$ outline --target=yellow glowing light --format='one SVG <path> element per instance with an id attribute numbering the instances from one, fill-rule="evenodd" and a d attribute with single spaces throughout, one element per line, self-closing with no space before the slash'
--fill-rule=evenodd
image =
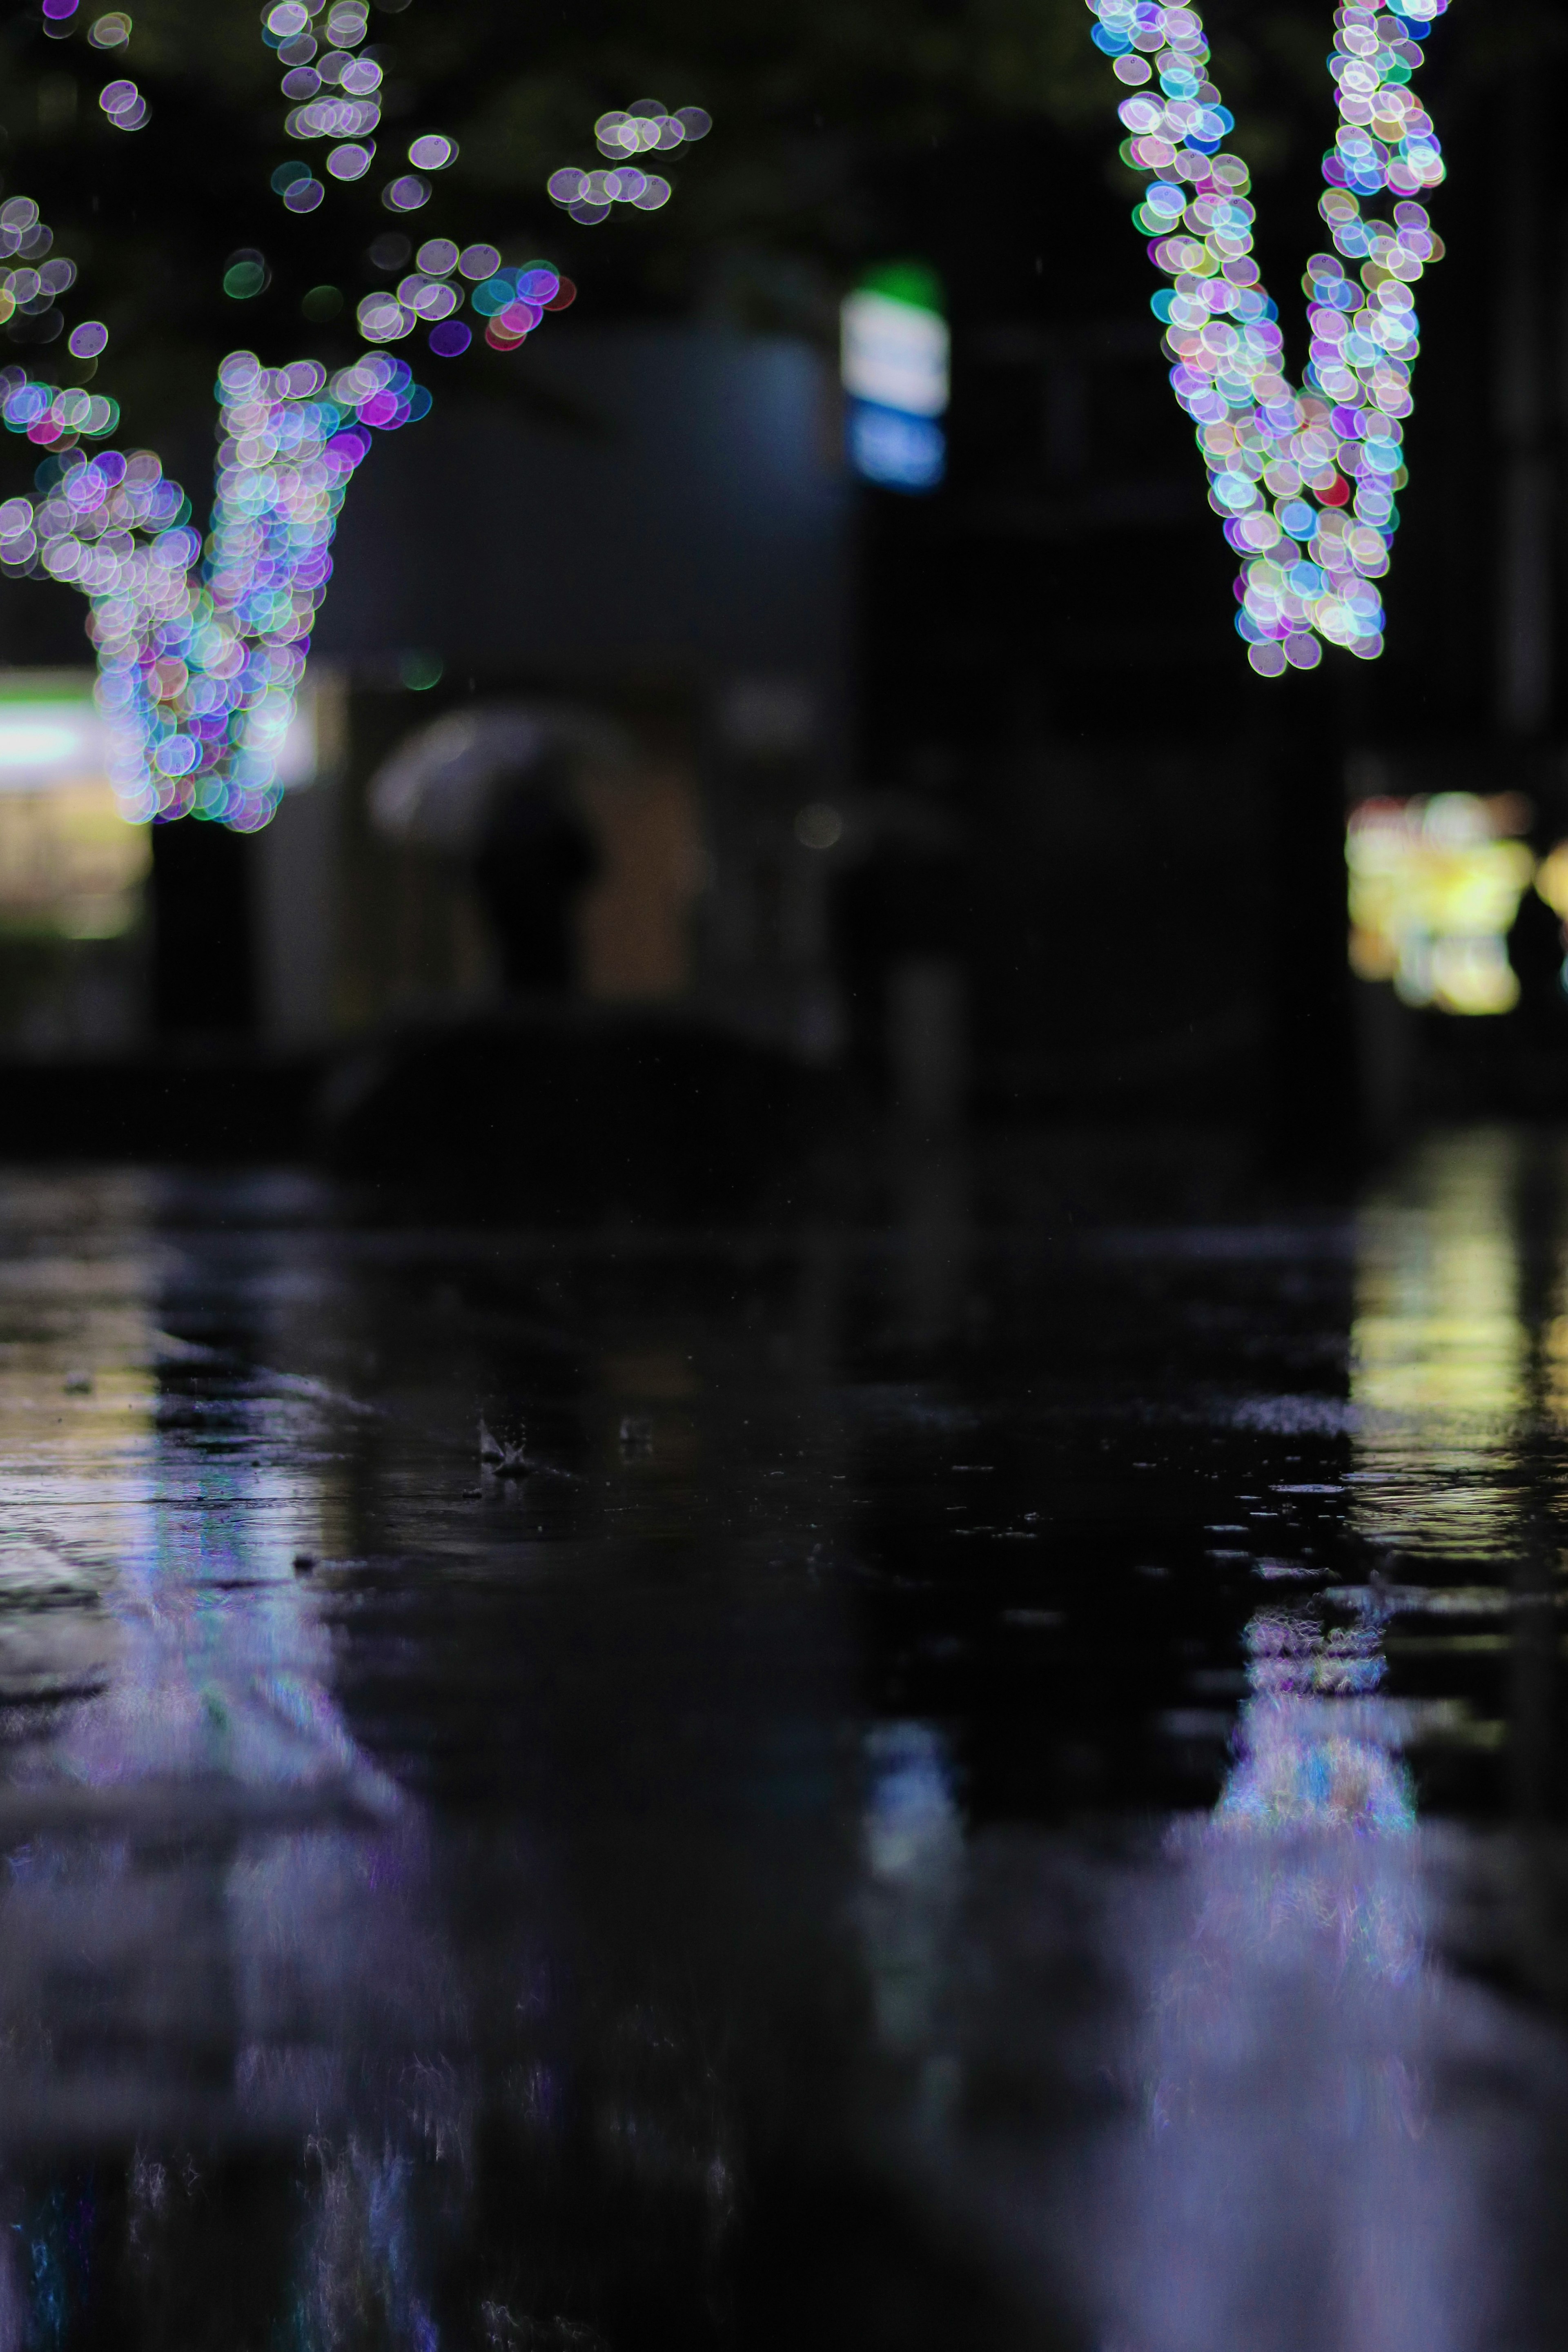
<path id="1" fill-rule="evenodd" d="M 139 922 L 152 852 L 148 830 L 125 821 L 107 772 L 108 742 L 92 698 L 92 672 L 0 670 L 0 938 L 108 939 L 121 936 Z"/>
<path id="2" fill-rule="evenodd" d="M 1468 1016 L 1506 1013 L 1519 1001 L 1519 982 L 1508 960 L 1507 941 L 1522 894 L 1536 877 L 1536 859 L 1525 843 L 1508 836 L 1526 820 L 1517 796 L 1447 793 L 1426 799 L 1367 801 L 1352 814 L 1347 835 L 1352 966 L 1363 980 L 1391 981 L 1403 1002 Z M 1563 845 L 1560 879 L 1568 906 L 1568 845 Z"/>
<path id="3" fill-rule="evenodd" d="M 1568 841 L 1558 842 L 1542 861 L 1535 876 L 1535 887 L 1540 897 L 1564 922 L 1568 922 Z"/>
<path id="4" fill-rule="evenodd" d="M 142 888 L 151 862 L 149 830 L 125 821 L 108 780 L 87 779 L 43 792 L 0 793 L 0 935 L 96 939 L 119 937 L 134 927 L 141 914 Z"/>

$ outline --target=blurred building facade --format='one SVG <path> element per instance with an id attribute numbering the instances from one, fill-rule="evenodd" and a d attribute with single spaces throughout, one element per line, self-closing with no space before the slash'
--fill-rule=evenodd
<path id="1" fill-rule="evenodd" d="M 472 999 L 489 986 L 485 943 L 461 878 L 374 840 L 363 806 L 367 779 L 403 733 L 447 708 L 505 698 L 595 710 L 617 721 L 636 748 L 634 767 L 583 786 L 601 866 L 582 906 L 581 983 L 597 1002 L 691 1001 L 780 1042 L 806 1042 L 822 1020 L 824 926 L 810 899 L 821 882 L 793 826 L 801 804 L 843 795 L 848 761 L 851 504 L 837 454 L 831 366 L 805 343 L 693 328 L 622 326 L 557 334 L 510 414 L 453 407 L 393 444 L 344 518 L 318 658 L 339 681 L 341 751 L 311 792 L 290 796 L 258 846 L 265 962 L 263 1025 L 278 1040 L 318 1042 L 416 1003 Z M 322 947 L 308 965 L 293 934 L 307 929 Z"/>
<path id="2" fill-rule="evenodd" d="M 830 359 L 801 341 L 699 327 L 574 324 L 519 366 L 510 405 L 441 404 L 428 422 L 383 445 L 350 498 L 334 547 L 334 579 L 312 655 L 308 749 L 272 825 L 250 842 L 198 824 L 155 829 L 141 970 L 126 969 L 122 1034 L 248 1034 L 278 1051 L 319 1050 L 403 1011 L 465 1010 L 494 991 L 493 960 L 465 876 L 378 839 L 366 816 L 366 785 L 398 740 L 444 710 L 503 698 L 603 712 L 626 728 L 637 751 L 633 770 L 584 785 L 601 869 L 582 908 L 582 986 L 596 1002 L 689 1002 L 772 1041 L 818 1050 L 831 1035 L 821 863 L 796 835 L 800 806 L 843 798 L 848 767 L 851 504 L 838 454 L 837 392 Z M 80 609 L 43 591 L 47 611 L 21 610 L 32 583 L 6 589 L 6 613 L 50 652 L 69 652 Z M 66 1040 L 24 1021 L 8 1044 Z"/>
<path id="3" fill-rule="evenodd" d="M 1408 1110 L 1568 1107 L 1568 1059 L 1543 1055 L 1539 951 L 1534 1003 L 1472 1017 L 1402 1002 L 1387 982 L 1352 978 L 1345 951 L 1345 816 L 1366 795 L 1518 797 L 1538 857 L 1568 834 L 1568 679 L 1563 599 L 1563 280 L 1538 109 L 1526 72 L 1468 80 L 1452 68 L 1438 31 L 1425 96 L 1442 129 L 1449 175 L 1430 204 L 1447 251 L 1419 289 L 1422 332 L 1384 656 L 1368 665 L 1331 653 L 1316 673 L 1258 679 L 1232 627 L 1235 575 L 1148 304 L 1157 286 L 1102 136 L 1047 136 L 936 158 L 900 189 L 901 221 L 950 287 L 955 359 L 947 481 L 922 499 L 866 494 L 860 774 L 949 811 L 973 909 L 967 945 L 978 1095 L 998 1107 L 1228 1112 L 1263 1103 L 1346 1124 L 1392 1089 Z M 1326 244 L 1310 123 L 1297 157 L 1255 181 L 1259 256 L 1296 372 L 1307 344 L 1301 266 Z M 1071 184 L 1072 202 L 1047 214 L 1033 191 Z"/>
<path id="4" fill-rule="evenodd" d="M 601 869 L 582 906 L 582 988 L 597 1003 L 679 1003 L 941 1111 L 1249 1113 L 1266 1097 L 1349 1118 L 1360 1087 L 1417 1107 L 1552 1096 L 1550 1023 L 1499 1012 L 1479 1024 L 1403 1003 L 1346 962 L 1345 812 L 1367 794 L 1521 796 L 1536 856 L 1568 832 L 1562 581 L 1563 283 L 1531 98 L 1457 88 L 1435 40 L 1429 94 L 1451 166 L 1432 206 L 1448 251 L 1421 289 L 1423 343 L 1383 659 L 1261 681 L 1232 630 L 1234 570 L 1166 377 L 1148 268 L 1100 124 L 941 148 L 880 194 L 889 239 L 943 284 L 954 337 L 946 479 L 918 497 L 851 480 L 826 307 L 809 333 L 573 314 L 517 358 L 506 404 L 452 400 L 379 448 L 347 501 L 313 657 L 312 761 L 266 833 L 246 843 L 192 825 L 156 830 L 145 908 L 79 1017 L 0 1008 L 9 1053 L 163 1034 L 250 1036 L 270 1053 L 317 1054 L 405 1012 L 464 1009 L 495 990 L 494 957 L 463 876 L 374 836 L 364 797 L 377 766 L 409 730 L 464 703 L 517 697 L 603 711 L 636 743 L 635 770 L 589 791 Z M 1259 254 L 1295 355 L 1303 348 L 1300 262 L 1322 243 L 1314 163 L 1258 181 Z M 79 664 L 79 603 L 63 589 L 0 585 L 0 649 L 8 663 Z M 1489 1077 L 1531 1022 L 1524 1089 Z M 1041 188 L 1071 185 L 1047 224 Z"/>

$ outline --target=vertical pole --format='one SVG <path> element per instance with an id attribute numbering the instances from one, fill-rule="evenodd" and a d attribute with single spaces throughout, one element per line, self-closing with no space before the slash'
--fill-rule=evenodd
<path id="1" fill-rule="evenodd" d="M 1500 449 L 1498 717 L 1503 734 L 1517 740 L 1539 737 L 1550 719 L 1552 701 L 1554 485 L 1546 375 L 1546 327 L 1542 313 L 1543 191 L 1538 157 L 1542 125 L 1538 82 L 1522 72 L 1501 121 L 1504 144 L 1501 215 L 1496 247 L 1503 259 L 1497 337 L 1498 365 L 1492 397 Z"/>
<path id="2" fill-rule="evenodd" d="M 215 824 L 189 817 L 153 827 L 152 913 L 153 1026 L 160 1038 L 250 1038 L 256 1024 L 256 981 L 251 893 L 257 843 Z"/>
<path id="3" fill-rule="evenodd" d="M 1251 755 L 1268 789 L 1275 824 L 1270 860 L 1275 881 L 1268 955 L 1270 1004 L 1268 1095 L 1272 1145 L 1282 1172 L 1319 1177 L 1344 1167 L 1357 1152 L 1357 1069 L 1348 953 L 1344 729 L 1339 684 L 1325 666 L 1312 674 L 1289 676 L 1261 689 L 1279 698 L 1267 729 L 1254 737 Z"/>

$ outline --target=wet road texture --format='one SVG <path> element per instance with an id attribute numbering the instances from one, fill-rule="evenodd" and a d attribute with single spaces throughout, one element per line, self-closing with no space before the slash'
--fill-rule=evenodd
<path id="1" fill-rule="evenodd" d="M 1339 1204 L 1269 1208 L 1233 1172 L 1131 1143 L 997 1165 L 965 1151 L 900 1154 L 850 1207 L 740 1232 L 522 1230 L 277 1175 L 0 1175 L 0 2350 L 108 2346 L 205 2352 L 659 2351 L 1539 2352 L 1568 2343 L 1559 2216 L 1568 2179 L 1568 1850 L 1562 1838 L 1563 1483 L 1568 1458 L 1568 1142 L 1500 1130 L 1439 1135 Z"/>

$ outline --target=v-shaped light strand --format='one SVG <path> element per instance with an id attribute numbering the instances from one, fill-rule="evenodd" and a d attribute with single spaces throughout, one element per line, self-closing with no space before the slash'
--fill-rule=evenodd
<path id="1" fill-rule="evenodd" d="M 1325 640 L 1365 659 L 1383 652 L 1384 618 L 1377 581 L 1386 573 L 1406 475 L 1403 441 L 1419 331 L 1411 287 L 1444 250 L 1418 198 L 1446 176 L 1438 139 L 1409 86 L 1434 20 L 1449 0 L 1404 0 L 1397 13 L 1358 0 L 1338 9 L 1330 72 L 1336 85 L 1339 132 L 1322 164 L 1325 189 L 1319 206 L 1336 251 L 1310 257 L 1304 278 L 1312 345 L 1300 391 L 1284 375 L 1282 330 L 1252 255 L 1254 212 L 1246 162 L 1223 147 L 1235 121 L 1208 77 L 1209 47 L 1198 10 L 1141 0 L 1088 0 L 1097 22 L 1092 36 L 1130 92 L 1118 110 L 1129 133 L 1121 158 L 1151 177 L 1132 218 L 1150 237 L 1151 258 L 1174 283 L 1153 296 L 1178 402 L 1194 419 L 1209 480 L 1209 499 L 1241 562 L 1237 624 L 1254 668 L 1267 677 L 1318 665 Z M 1379 196 L 1393 199 L 1388 221 L 1363 208 Z"/>

